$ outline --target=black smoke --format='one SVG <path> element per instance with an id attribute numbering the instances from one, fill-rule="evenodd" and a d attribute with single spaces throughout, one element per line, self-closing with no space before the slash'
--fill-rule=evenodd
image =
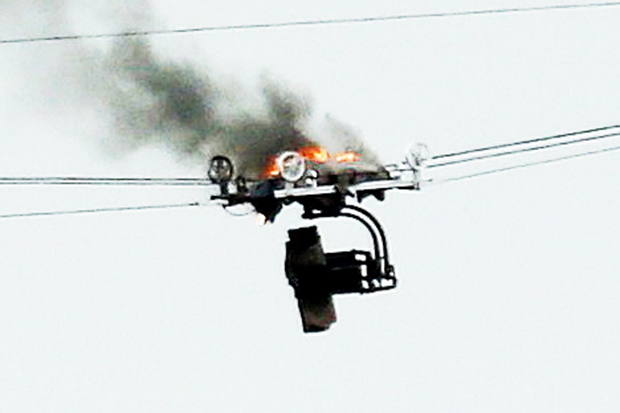
<path id="1" fill-rule="evenodd" d="M 50 57 L 46 62 L 57 62 L 55 71 L 41 69 L 52 90 L 51 96 L 67 96 L 65 102 L 75 102 L 76 109 L 87 100 L 93 103 L 104 118 L 111 121 L 111 132 L 116 150 L 129 150 L 152 144 L 166 147 L 180 159 L 206 166 L 210 157 L 217 154 L 231 157 L 239 173 L 249 177 L 261 175 L 275 156 L 281 151 L 298 149 L 321 144 L 331 151 L 355 150 L 362 152 L 364 161 L 376 163 L 376 158 L 348 128 L 331 117 L 318 123 L 313 115 L 309 101 L 281 83 L 269 78 L 261 78 L 255 90 L 231 91 L 207 65 L 169 59 L 157 52 L 147 37 L 124 37 L 110 40 L 104 44 L 87 40 L 67 43 L 65 47 L 49 43 Z M 52 7 L 42 0 L 8 0 L 0 8 L 22 17 L 36 15 L 38 25 L 45 28 L 44 35 L 71 34 L 71 17 L 86 4 L 77 0 L 61 0 Z M 122 2 L 92 3 L 92 7 L 110 7 L 108 17 L 118 14 L 117 21 L 124 26 L 109 31 L 149 30 L 150 26 L 157 27 L 155 20 L 148 11 L 148 5 L 141 0 L 135 9 Z"/>
<path id="2" fill-rule="evenodd" d="M 157 142 L 166 145 L 175 152 L 185 157 L 202 159 L 216 153 L 233 157 L 240 173 L 248 175 L 256 175 L 263 171 L 274 155 L 283 150 L 289 150 L 319 144 L 305 133 L 310 115 L 309 105 L 301 98 L 265 79 L 259 90 L 260 104 L 247 105 L 243 98 L 228 91 L 210 76 L 206 69 L 170 61 L 156 55 L 147 41 L 134 38 L 117 42 L 110 55 L 109 68 L 114 87 L 109 89 L 107 99 L 113 112 L 116 125 L 124 139 L 131 139 L 136 145 Z"/>

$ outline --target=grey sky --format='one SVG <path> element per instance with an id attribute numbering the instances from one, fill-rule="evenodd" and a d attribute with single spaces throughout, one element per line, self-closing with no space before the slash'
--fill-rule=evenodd
<path id="1" fill-rule="evenodd" d="M 302 333 L 294 298 L 283 274 L 285 229 L 304 224 L 293 206 L 271 226 L 258 227 L 253 218 L 233 218 L 214 208 L 9 220 L 0 220 L 0 406 L 11 412 L 85 411 L 478 412 L 617 411 L 620 406 L 619 254 L 618 152 L 428 188 L 416 193 L 390 193 L 385 203 L 367 202 L 386 227 L 400 284 L 396 290 L 369 296 L 336 297 L 338 321 L 327 333 L 308 337 Z M 264 75 L 311 99 L 315 121 L 331 115 L 355 131 L 386 162 L 400 161 L 410 140 L 422 141 L 439 153 L 618 123 L 620 54 L 619 7 L 350 25 L 228 32 L 151 38 L 155 50 L 172 60 L 206 67 L 233 90 L 255 90 Z M 120 150 L 107 108 L 95 98 L 103 85 L 87 83 L 111 41 L 96 41 L 71 44 L 2 45 L 0 56 L 0 176 L 201 176 L 206 169 L 152 144 L 132 151 Z M 139 25 L 168 28 L 542 5 L 532 1 L 437 1 L 423 5 L 402 1 L 319 1 L 295 4 L 281 0 L 153 2 L 152 7 L 130 10 L 103 2 L 67 2 L 69 14 L 55 16 L 53 24 L 31 4 L 0 5 L 1 38 L 119 29 L 139 17 Z M 206 195 L 197 189 L 142 189 L 1 187 L 0 213 L 205 200 Z M 327 222 L 320 226 L 326 249 L 365 247 L 365 234 L 351 223 Z"/>

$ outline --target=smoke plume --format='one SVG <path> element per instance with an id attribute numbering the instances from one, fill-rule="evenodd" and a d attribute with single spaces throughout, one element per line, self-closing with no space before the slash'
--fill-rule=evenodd
<path id="1" fill-rule="evenodd" d="M 216 153 L 233 157 L 241 174 L 255 174 L 264 169 L 271 156 L 285 149 L 292 149 L 317 144 L 303 132 L 309 113 L 308 105 L 301 99 L 269 82 L 264 81 L 260 91 L 261 105 L 252 107 L 217 83 L 204 68 L 198 68 L 165 60 L 156 56 L 151 47 L 144 39 L 129 39 L 116 44 L 110 55 L 110 72 L 114 85 L 107 98 L 113 111 L 116 124 L 125 139 L 129 139 L 135 144 L 154 142 L 163 143 L 178 154 L 201 159 Z"/>
<path id="2" fill-rule="evenodd" d="M 113 122 L 113 130 L 119 145 L 129 149 L 149 144 L 164 145 L 184 160 L 195 160 L 206 166 L 210 157 L 216 154 L 228 156 L 233 160 L 239 174 L 249 177 L 260 175 L 279 152 L 321 144 L 331 151 L 357 150 L 366 162 L 376 163 L 376 158 L 348 128 L 331 118 L 318 122 L 312 118 L 311 106 L 308 101 L 272 79 L 261 79 L 257 90 L 241 92 L 226 87 L 208 68 L 185 62 L 172 61 L 159 55 L 145 37 L 116 39 L 111 48 L 97 49 L 84 42 L 79 47 L 90 67 L 82 67 L 88 73 L 82 81 L 72 82 L 76 87 L 89 88 L 82 94 L 98 96 L 98 105 Z M 126 6 L 121 6 L 123 17 L 118 19 L 130 29 L 145 29 L 145 18 L 149 13 L 130 13 Z M 68 0 L 64 0 L 65 7 L 58 6 L 55 10 L 56 19 L 62 10 L 67 15 Z M 141 16 L 135 24 L 127 23 L 128 16 Z M 32 1 L 40 7 L 44 2 Z"/>
<path id="3" fill-rule="evenodd" d="M 335 120 L 328 120 L 323 127 L 326 140 L 312 137 L 310 104 L 304 99 L 272 81 L 263 79 L 259 89 L 259 104 L 229 91 L 215 80 L 206 69 L 168 61 L 155 55 L 150 45 L 143 39 L 127 39 L 116 44 L 110 56 L 110 67 L 115 86 L 109 100 L 115 114 L 116 122 L 124 137 L 135 143 L 161 142 L 177 153 L 202 160 L 212 154 L 222 154 L 233 158 L 240 174 L 248 176 L 258 175 L 265 170 L 271 159 L 281 151 L 298 149 L 321 144 L 333 150 L 357 150 L 364 153 L 367 161 L 375 161 L 374 157 L 365 149 L 358 138 Z"/>

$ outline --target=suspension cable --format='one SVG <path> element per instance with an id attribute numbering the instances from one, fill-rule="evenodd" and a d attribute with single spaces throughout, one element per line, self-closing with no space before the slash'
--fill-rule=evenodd
<path id="1" fill-rule="evenodd" d="M 525 163 L 476 173 L 449 178 L 441 180 L 437 180 L 431 179 L 426 182 L 433 184 L 451 182 L 474 178 L 507 171 L 524 168 L 532 166 L 547 164 L 582 157 L 620 150 L 620 145 L 612 147 L 569 155 L 550 159 Z"/>
<path id="2" fill-rule="evenodd" d="M 0 177 L 0 185 L 123 185 L 136 186 L 140 185 L 165 186 L 208 186 L 213 184 L 210 180 L 202 178 L 127 178 L 71 177 Z"/>
<path id="3" fill-rule="evenodd" d="M 273 23 L 262 23 L 231 25 L 196 27 L 190 28 L 134 31 L 111 33 L 64 35 L 7 39 L 0 39 L 0 44 L 8 44 L 31 43 L 59 41 L 69 41 L 89 39 L 111 38 L 145 36 L 181 34 L 204 32 L 281 28 L 287 27 L 353 24 L 379 22 L 450 17 L 531 12 L 543 11 L 609 7 L 620 6 L 620 2 L 593 2 L 588 3 L 564 5 L 560 4 L 544 6 L 521 7 L 475 10 L 456 12 L 446 12 L 415 14 L 407 14 L 372 17 L 310 20 Z"/>
<path id="4" fill-rule="evenodd" d="M 200 202 L 191 202 L 193 203 L 175 204 L 151 205 L 120 207 L 92 208 L 94 209 L 65 210 L 63 211 L 41 211 L 22 213 L 4 214 L 0 215 L 0 219 L 19 218 L 45 216 L 68 215 L 100 213 L 103 212 L 114 212 L 129 211 L 144 210 L 165 209 L 200 206 Z"/>
<path id="5" fill-rule="evenodd" d="M 613 129 L 620 128 L 620 125 L 612 125 L 572 132 L 531 139 L 510 143 L 491 146 L 444 154 L 433 156 L 433 159 L 439 159 L 444 158 L 464 155 L 479 152 L 504 148 L 509 147 L 535 143 L 558 139 L 566 137 L 603 131 Z"/>
<path id="6" fill-rule="evenodd" d="M 493 158 L 527 152 L 531 152 L 540 150 L 549 149 L 555 147 L 564 146 L 587 142 L 620 136 L 620 132 L 616 132 L 607 134 L 577 139 L 555 143 L 519 149 L 471 157 L 469 158 L 429 165 L 428 168 L 434 168 L 459 164 L 465 163 L 473 161 Z M 506 145 L 513 146 L 517 144 L 508 144 Z"/>

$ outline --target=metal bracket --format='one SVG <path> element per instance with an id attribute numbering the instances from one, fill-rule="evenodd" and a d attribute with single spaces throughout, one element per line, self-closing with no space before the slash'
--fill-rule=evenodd
<path id="1" fill-rule="evenodd" d="M 344 205 L 337 209 L 319 210 L 307 209 L 301 217 L 305 219 L 312 219 L 346 217 L 360 222 L 369 232 L 373 241 L 373 254 L 357 250 L 342 252 L 326 253 L 327 262 L 336 277 L 339 272 L 353 272 L 357 270 L 361 279 L 358 287 L 341 288 L 342 292 L 335 288 L 334 294 L 350 292 L 368 293 L 396 288 L 397 282 L 394 267 L 390 264 L 387 240 L 385 233 L 380 223 L 370 212 L 358 206 Z"/>

